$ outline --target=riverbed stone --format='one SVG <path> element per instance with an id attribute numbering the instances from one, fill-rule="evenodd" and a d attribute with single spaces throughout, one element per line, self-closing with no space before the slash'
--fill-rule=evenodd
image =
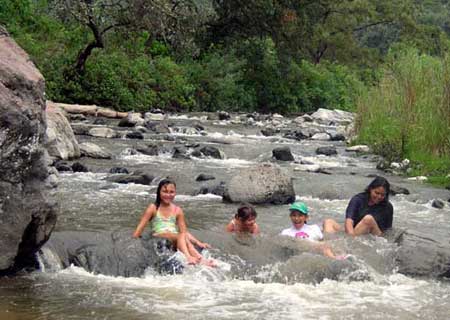
<path id="1" fill-rule="evenodd" d="M 336 147 L 332 146 L 326 146 L 324 147 L 320 147 L 316 149 L 316 154 L 320 155 L 324 155 L 328 156 L 337 155 L 337 151 Z"/>
<path id="2" fill-rule="evenodd" d="M 432 204 L 431 202 L 432 207 L 439 209 L 443 209 L 445 205 L 443 201 L 439 199 L 433 199 Z"/>
<path id="3" fill-rule="evenodd" d="M 225 159 L 225 155 L 224 152 L 217 148 L 213 146 L 205 146 L 199 149 L 199 150 L 204 156 L 213 158 L 218 159 Z"/>
<path id="4" fill-rule="evenodd" d="M 272 150 L 272 155 L 274 159 L 281 161 L 294 161 L 294 158 L 289 147 L 285 146 L 281 147 L 278 147 Z"/>
<path id="5" fill-rule="evenodd" d="M 183 269 L 183 264 L 175 257 L 169 241 L 158 238 L 154 238 L 148 233 L 144 233 L 141 238 L 136 239 L 132 238 L 133 230 L 118 230 L 109 232 L 68 231 L 62 232 L 55 232 L 48 243 L 41 250 L 41 255 L 43 255 L 51 253 L 58 263 L 61 268 L 65 268 L 71 265 L 77 266 L 95 274 L 100 274 L 112 276 L 133 277 L 139 277 L 143 275 L 146 269 L 151 268 L 157 272 L 164 274 L 182 273 Z M 47 267 L 51 268 L 53 266 L 49 265 Z"/>
<path id="6" fill-rule="evenodd" d="M 428 234 L 424 234 L 420 232 L 409 230 L 403 230 L 396 237 L 395 241 L 399 246 L 397 253 L 397 262 L 399 266 L 398 272 L 413 276 L 440 277 L 450 277 L 450 246 L 448 241 L 442 241 Z"/>
<path id="7" fill-rule="evenodd" d="M 64 113 L 60 108 L 55 107 L 53 103 L 47 103 L 47 107 L 46 114 L 47 118 L 46 141 L 46 147 L 50 156 L 55 158 L 64 160 L 80 158 L 80 149 L 71 126 Z"/>
<path id="8" fill-rule="evenodd" d="M 229 202 L 244 202 L 256 204 L 270 203 L 273 204 L 287 204 L 295 201 L 295 192 L 293 186 L 292 180 L 278 165 L 265 163 L 254 167 L 242 169 L 235 175 L 231 179 L 228 184 L 222 200 Z"/>
<path id="9" fill-rule="evenodd" d="M 154 180 L 154 176 L 150 175 L 150 174 L 138 171 L 136 171 L 131 174 L 118 174 L 107 177 L 105 180 L 111 182 L 123 184 L 136 183 L 134 184 L 150 185 L 153 180 Z"/>
<path id="10" fill-rule="evenodd" d="M 321 108 L 314 112 L 311 116 L 315 121 L 322 124 L 331 125 L 347 125 L 353 122 L 354 118 L 354 114 L 353 113 L 337 109 L 332 110 Z"/>
<path id="11" fill-rule="evenodd" d="M 89 142 L 84 142 L 79 145 L 81 152 L 83 156 L 89 157 L 97 159 L 110 159 L 113 157 L 110 153 L 99 146 L 93 143 Z"/>
<path id="12" fill-rule="evenodd" d="M 145 122 L 140 113 L 130 112 L 127 115 L 127 117 L 121 119 L 118 124 L 119 127 L 129 127 L 142 126 L 144 123 Z"/>
<path id="13" fill-rule="evenodd" d="M 48 176 L 48 156 L 44 146 L 46 129 L 45 98 L 44 92 L 45 88 L 44 78 L 31 61 L 30 57 L 17 45 L 4 28 L 0 25 L 0 232 L 1 236 L 0 247 L 0 275 L 9 274 L 34 264 L 34 256 L 37 251 L 48 239 L 56 223 L 56 213 L 55 206 L 47 200 L 48 188 L 45 182 Z"/>
<path id="14" fill-rule="evenodd" d="M 407 188 L 396 185 L 391 184 L 390 189 L 390 194 L 393 195 L 402 194 L 409 195 L 410 193 L 410 192 Z"/>
<path id="15" fill-rule="evenodd" d="M 110 128 L 102 127 L 97 127 L 89 129 L 88 134 L 89 135 L 94 137 L 109 138 L 114 138 L 118 137 L 118 136 L 117 132 Z"/>

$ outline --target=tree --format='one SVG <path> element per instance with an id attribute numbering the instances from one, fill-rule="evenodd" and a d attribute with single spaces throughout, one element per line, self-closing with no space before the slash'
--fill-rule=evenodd
<path id="1" fill-rule="evenodd" d="M 341 61 L 358 55 L 361 45 L 358 40 L 358 34 L 376 26 L 385 25 L 394 25 L 404 28 L 413 23 L 412 17 L 415 9 L 413 0 L 380 0 L 376 1 L 366 0 L 355 1 L 351 0 L 345 0 L 339 1 L 329 0 L 213 0 L 215 9 L 218 17 L 209 27 L 211 40 L 215 42 L 222 42 L 226 40 L 253 37 L 270 37 L 274 42 L 280 54 L 299 59 L 307 59 L 318 64 L 324 57 L 333 60 Z"/>

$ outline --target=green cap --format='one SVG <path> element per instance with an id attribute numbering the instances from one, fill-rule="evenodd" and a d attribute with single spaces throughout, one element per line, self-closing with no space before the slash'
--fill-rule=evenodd
<path id="1" fill-rule="evenodd" d="M 308 215 L 308 209 L 305 203 L 301 202 L 296 202 L 292 204 L 291 205 L 289 209 L 291 211 L 298 211 L 303 214 Z"/>

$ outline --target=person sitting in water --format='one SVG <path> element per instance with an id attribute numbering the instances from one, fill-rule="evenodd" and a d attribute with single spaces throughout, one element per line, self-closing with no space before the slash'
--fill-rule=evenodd
<path id="1" fill-rule="evenodd" d="M 258 224 L 256 222 L 257 213 L 253 207 L 249 205 L 244 205 L 239 207 L 233 219 L 230 221 L 226 227 L 226 231 L 232 233 L 247 233 L 255 235 L 260 233 Z"/>
<path id="2" fill-rule="evenodd" d="M 316 242 L 323 240 L 323 234 L 320 228 L 317 224 L 307 224 L 309 217 L 309 212 L 308 208 L 305 203 L 301 202 L 294 202 L 289 208 L 292 227 L 282 230 L 281 235 L 293 237 L 297 239 L 302 239 L 310 241 L 314 244 L 314 248 L 319 250 L 326 256 L 333 259 L 345 259 L 345 256 L 336 256 L 332 250 L 330 246 L 324 243 L 320 244 Z"/>
<path id="3" fill-rule="evenodd" d="M 352 236 L 357 236 L 365 234 L 371 234 L 376 236 L 380 236 L 388 229 L 392 228 L 393 216 L 393 206 L 389 201 L 390 183 L 383 177 L 377 176 L 367 187 L 364 192 L 359 193 L 352 197 L 346 209 L 345 222 L 345 232 Z M 335 221 L 331 219 L 324 220 L 324 232 L 333 233 L 341 230 L 340 225 Z"/>
<path id="4" fill-rule="evenodd" d="M 389 200 L 390 184 L 385 178 L 378 176 L 368 185 L 365 191 L 354 196 L 350 201 L 346 209 L 345 232 L 353 236 L 357 236 L 363 234 L 372 234 L 380 237 L 386 230 L 392 228 L 393 216 L 393 207 Z"/>
<path id="5" fill-rule="evenodd" d="M 170 179 L 163 179 L 159 184 L 156 193 L 156 201 L 148 206 L 142 215 L 141 219 L 133 234 L 134 239 L 140 237 L 147 223 L 151 220 L 152 234 L 153 236 L 167 239 L 171 241 L 176 249 L 183 253 L 186 259 L 189 264 L 195 264 L 202 263 L 209 266 L 215 266 L 215 261 L 204 259 L 195 247 L 195 245 L 201 248 L 209 248 L 209 245 L 200 241 L 187 231 L 184 213 L 180 207 L 176 206 L 173 202 L 176 195 L 176 185 L 174 181 Z"/>

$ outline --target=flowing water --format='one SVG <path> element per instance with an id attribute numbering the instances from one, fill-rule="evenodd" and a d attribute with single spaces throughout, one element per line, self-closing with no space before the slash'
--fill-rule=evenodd
<path id="1" fill-rule="evenodd" d="M 94 141 L 114 154 L 114 160 L 80 159 L 92 172 L 61 174 L 58 188 L 53 191 L 52 197 L 60 203 L 57 231 L 73 230 L 94 231 L 130 229 L 130 235 L 146 206 L 154 200 L 158 179 L 150 186 L 132 184 L 124 185 L 104 181 L 110 167 L 123 166 L 131 170 L 144 170 L 158 178 L 171 175 L 177 182 L 176 203 L 184 209 L 189 228 L 196 236 L 212 245 L 208 254 L 219 261 L 217 269 L 200 266 L 187 267 L 183 274 L 163 276 L 148 268 L 143 277 L 130 278 L 95 275 L 73 266 L 63 270 L 58 268 L 58 261 L 53 261 L 50 252 L 43 258 L 51 268 L 0 280 L 0 319 L 279 319 L 448 319 L 450 312 L 450 282 L 445 279 L 417 278 L 398 273 L 395 261 L 396 245 L 384 238 L 362 237 L 354 240 L 339 236 L 328 241 L 337 253 L 351 253 L 351 263 L 342 267 L 342 261 L 333 261 L 309 250 L 297 241 L 280 237 L 279 232 L 290 225 L 287 205 L 256 205 L 262 235 L 255 238 L 241 238 L 224 233 L 224 227 L 239 205 L 223 203 L 220 197 L 210 194 L 194 196 L 201 184 L 194 179 L 200 173 L 212 174 L 217 178 L 211 183 L 226 182 L 239 170 L 270 159 L 272 148 L 282 145 L 289 146 L 296 160 L 320 163 L 331 175 L 295 170 L 299 163 L 279 163 L 293 178 L 297 199 L 306 202 L 311 210 L 311 223 L 319 223 L 328 216 L 343 222 L 346 205 L 352 195 L 363 190 L 370 181 L 369 174 L 377 174 L 373 157 L 360 157 L 346 151 L 343 142 L 297 141 L 276 137 L 263 137 L 258 126 L 234 125 L 202 120 L 208 134 L 201 135 L 175 134 L 179 142 L 195 142 L 219 147 L 227 156 L 225 160 L 202 159 L 172 159 L 168 152 L 158 156 L 130 155 L 128 148 L 151 143 L 157 136 L 147 135 L 144 141 L 121 139 L 106 139 L 78 136 L 79 141 Z M 442 211 L 431 207 L 431 200 L 435 198 L 449 199 L 448 192 L 393 176 L 386 176 L 391 183 L 407 187 L 412 194 L 390 197 L 394 207 L 394 227 L 424 232 L 448 242 L 450 235 L 450 211 L 448 203 Z M 335 145 L 339 155 L 331 157 L 314 155 L 316 147 Z M 197 120 L 180 117 L 171 119 L 178 127 L 190 125 Z"/>

